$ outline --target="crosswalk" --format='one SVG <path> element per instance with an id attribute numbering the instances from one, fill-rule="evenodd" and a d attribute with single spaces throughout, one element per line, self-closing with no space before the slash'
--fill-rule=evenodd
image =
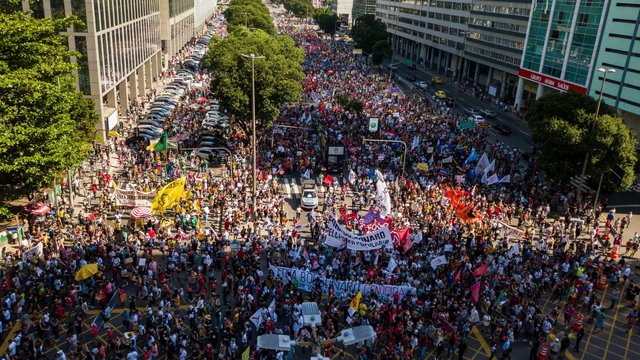
<path id="1" fill-rule="evenodd" d="M 300 199 L 302 192 L 302 184 L 304 179 L 300 177 L 286 177 L 282 179 L 282 184 L 280 193 L 286 198 L 296 199 Z M 352 186 L 348 186 L 346 192 L 346 196 L 350 198 L 354 198 L 358 197 L 358 193 Z M 317 187 L 319 197 L 323 199 L 326 189 L 326 185 Z M 340 192 L 343 186 L 346 186 L 339 180 L 338 183 L 334 185 L 334 191 Z"/>

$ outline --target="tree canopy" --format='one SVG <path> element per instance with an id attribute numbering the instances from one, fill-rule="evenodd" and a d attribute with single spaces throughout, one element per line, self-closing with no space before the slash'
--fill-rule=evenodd
<path id="1" fill-rule="evenodd" d="M 599 118 L 594 118 L 598 102 L 591 97 L 574 92 L 547 94 L 534 102 L 527 112 L 526 118 L 533 135 L 532 140 L 541 146 L 541 166 L 552 179 L 564 180 L 580 174 L 585 154 L 589 150 L 590 156 L 586 173 L 598 180 L 601 174 L 614 169 L 623 179 L 615 182 L 618 186 L 614 186 L 613 182 L 606 184 L 610 189 L 630 187 L 635 178 L 634 166 L 637 160 L 635 148 L 637 142 L 635 136 L 623 122 L 622 118 L 610 107 L 602 102 Z M 595 131 L 590 130 L 595 121 Z"/>
<path id="2" fill-rule="evenodd" d="M 333 35 L 337 30 L 337 24 L 339 19 L 337 15 L 333 12 L 325 8 L 321 8 L 319 9 L 315 9 L 313 15 L 314 20 L 318 23 L 319 28 L 329 35 Z"/>
<path id="3" fill-rule="evenodd" d="M 50 185 L 55 177 L 83 160 L 91 148 L 93 130 L 99 118 L 93 109 L 93 105 L 75 90 L 74 79 L 70 72 L 76 66 L 69 62 L 70 57 L 81 55 L 68 50 L 66 36 L 59 33 L 78 23 L 76 18 L 54 19 L 47 18 L 41 19 L 33 18 L 19 11 L 9 12 L 0 12 L 0 31 L 3 35 L 0 39 L 0 186 L 4 187 L 2 202 L 21 195 L 31 196 L 34 192 Z"/>
<path id="4" fill-rule="evenodd" d="M 270 34 L 275 34 L 276 30 L 272 19 L 268 9 L 264 4 L 259 1 L 253 0 L 233 0 L 224 13 L 229 32 L 233 32 L 239 27 L 244 27 L 256 29 L 260 29 Z"/>
<path id="5" fill-rule="evenodd" d="M 266 58 L 255 60 L 256 114 L 257 126 L 267 127 L 277 118 L 282 104 L 299 100 L 302 91 L 301 83 L 304 78 L 302 67 L 304 56 L 303 50 L 296 47 L 290 36 L 280 35 L 272 36 L 261 30 L 249 31 L 245 29 L 240 29 L 224 39 L 214 38 L 210 45 L 210 49 L 202 62 L 212 75 L 211 89 L 220 100 L 221 108 L 231 116 L 246 133 L 251 133 L 252 61 L 240 54 L 262 56 Z"/>
<path id="6" fill-rule="evenodd" d="M 301 18 L 305 18 L 311 16 L 314 10 L 310 0 L 287 0 L 282 2 L 282 4 L 286 10 L 292 13 L 296 17 Z"/>
<path id="7" fill-rule="evenodd" d="M 362 48 L 363 52 L 367 54 L 371 54 L 373 63 L 377 64 L 381 63 L 383 58 L 387 57 L 391 54 L 391 50 L 387 42 L 387 30 L 386 25 L 380 19 L 376 19 L 375 15 L 371 14 L 367 14 L 359 17 L 352 28 L 351 33 L 353 39 L 358 47 Z"/>

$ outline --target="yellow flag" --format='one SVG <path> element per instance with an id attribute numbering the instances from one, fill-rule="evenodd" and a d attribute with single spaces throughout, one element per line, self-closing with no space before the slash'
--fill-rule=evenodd
<path id="1" fill-rule="evenodd" d="M 362 295 L 361 291 L 358 291 L 358 292 L 352 300 L 350 304 L 349 310 L 348 310 L 351 315 L 358 311 L 359 306 L 362 299 Z"/>
<path id="2" fill-rule="evenodd" d="M 179 204 L 181 198 L 184 192 L 186 181 L 186 177 L 182 177 L 168 184 L 158 191 L 157 195 L 155 197 L 151 208 L 153 213 L 162 213 L 169 209 L 174 207 Z"/>
<path id="3" fill-rule="evenodd" d="M 146 149 L 150 151 L 153 151 L 155 146 L 156 146 L 156 143 L 157 145 L 160 139 L 155 139 L 157 140 L 152 140 L 149 145 L 148 145 Z"/>
<path id="4" fill-rule="evenodd" d="M 243 352 L 242 356 L 242 360 L 249 360 L 250 358 L 250 347 L 247 347 L 245 351 Z"/>

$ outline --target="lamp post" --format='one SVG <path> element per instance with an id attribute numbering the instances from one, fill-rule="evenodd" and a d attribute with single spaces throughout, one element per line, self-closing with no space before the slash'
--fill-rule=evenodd
<path id="1" fill-rule="evenodd" d="M 255 98 L 255 59 L 264 59 L 264 56 L 257 56 L 253 54 L 239 54 L 242 56 L 251 59 L 252 69 L 252 168 L 253 188 L 252 186 L 253 194 L 252 198 L 253 214 L 255 219 L 257 196 L 257 192 L 256 149 L 256 121 Z"/>
<path id="2" fill-rule="evenodd" d="M 405 170 L 407 151 L 407 145 L 404 141 L 396 140 L 373 139 L 363 137 L 363 142 L 378 142 L 395 143 L 399 143 L 403 145 L 404 147 L 403 163 L 402 170 L 402 176 L 403 178 L 405 174 Z"/>
<path id="3" fill-rule="evenodd" d="M 594 121 L 592 122 L 590 132 L 592 133 L 595 129 L 599 115 L 602 100 L 603 96 L 603 91 L 607 76 L 610 73 L 615 73 L 615 69 L 610 69 L 600 68 L 596 71 L 603 73 L 603 76 L 599 94 L 596 112 Z M 582 189 L 584 186 L 585 177 L 588 160 L 589 160 L 590 152 L 591 151 L 587 150 L 583 163 L 582 169 L 580 177 L 579 184 L 577 191 L 577 200 L 579 204 L 582 199 Z"/>

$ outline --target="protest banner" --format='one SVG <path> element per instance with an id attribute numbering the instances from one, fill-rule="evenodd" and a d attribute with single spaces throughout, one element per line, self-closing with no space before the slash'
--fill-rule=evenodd
<path id="1" fill-rule="evenodd" d="M 44 243 L 40 242 L 34 246 L 30 249 L 23 252 L 23 256 L 22 257 L 23 261 L 27 261 L 34 258 L 38 258 L 42 256 L 43 254 L 43 244 Z"/>
<path id="2" fill-rule="evenodd" d="M 126 207 L 151 207 L 155 195 L 154 192 L 145 192 L 137 190 L 133 190 L 115 189 L 114 192 L 116 205 Z"/>
<path id="3" fill-rule="evenodd" d="M 389 300 L 393 300 L 393 297 L 396 293 L 401 299 L 416 292 L 416 288 L 406 285 L 367 284 L 356 281 L 347 281 L 331 279 L 309 271 L 298 269 L 282 267 L 270 265 L 270 270 L 274 272 L 275 276 L 281 278 L 286 283 L 296 283 L 299 289 L 309 292 L 313 290 L 318 285 L 324 294 L 329 293 L 329 289 L 333 289 L 334 296 L 341 298 L 350 298 L 356 295 L 360 291 L 365 298 L 369 297 L 374 294 L 380 299 Z"/>
<path id="4" fill-rule="evenodd" d="M 382 248 L 393 248 L 393 243 L 389 227 L 383 226 L 374 231 L 364 235 L 358 235 L 351 232 L 341 225 L 334 216 L 330 216 L 328 223 L 326 236 L 324 244 L 332 247 L 341 248 L 345 247 L 350 250 L 363 251 L 374 250 Z"/>

